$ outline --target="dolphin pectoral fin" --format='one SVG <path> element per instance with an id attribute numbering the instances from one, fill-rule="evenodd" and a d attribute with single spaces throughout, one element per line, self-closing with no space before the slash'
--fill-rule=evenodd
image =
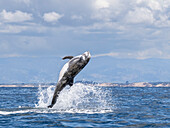
<path id="1" fill-rule="evenodd" d="M 66 56 L 62 58 L 63 60 L 68 59 L 72 59 L 74 57 L 72 56 Z"/>
<path id="2" fill-rule="evenodd" d="M 71 87 L 72 86 L 74 82 L 73 78 L 68 81 L 68 85 Z"/>

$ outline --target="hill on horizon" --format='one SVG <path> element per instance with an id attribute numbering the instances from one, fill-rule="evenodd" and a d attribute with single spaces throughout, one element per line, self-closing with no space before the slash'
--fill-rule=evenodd
<path id="1" fill-rule="evenodd" d="M 131 59 L 117 59 L 112 57 L 108 57 L 104 56 L 106 57 L 100 57 L 92 58 L 89 63 L 78 75 L 75 79 L 75 81 L 81 81 L 79 80 L 89 81 L 102 82 L 121 83 L 125 83 L 126 81 L 133 82 L 168 82 L 170 79 L 170 61 L 167 59 L 147 59 L 143 60 Z M 59 73 L 62 67 L 67 61 L 68 60 L 63 60 L 59 57 L 14 57 L 12 58 L 0 58 L 0 83 L 53 83 L 57 82 Z"/>

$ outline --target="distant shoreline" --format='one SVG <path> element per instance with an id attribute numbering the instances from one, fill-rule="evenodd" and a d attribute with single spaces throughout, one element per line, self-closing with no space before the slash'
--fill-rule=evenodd
<path id="1" fill-rule="evenodd" d="M 89 81 L 77 81 L 76 83 L 84 84 L 86 85 L 95 86 L 110 87 L 170 87 L 170 82 L 146 82 L 130 83 L 100 83 Z M 45 87 L 49 87 L 50 85 L 54 85 L 55 87 L 56 83 L 31 83 L 27 84 L 29 83 L 20 83 L 6 84 L 2 84 L 4 83 L 0 84 L 0 87 L 40 87 L 38 86 Z"/>
<path id="2" fill-rule="evenodd" d="M 160 84 L 155 84 L 144 82 L 138 82 L 140 83 L 136 83 L 124 84 L 120 84 L 108 83 L 104 83 L 98 85 L 100 86 L 114 87 L 170 87 L 170 83 L 168 84 L 158 83 Z"/>

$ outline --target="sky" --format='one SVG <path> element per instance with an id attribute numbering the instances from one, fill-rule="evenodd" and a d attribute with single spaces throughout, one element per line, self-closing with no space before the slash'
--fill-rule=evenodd
<path id="1" fill-rule="evenodd" d="M 79 55 L 86 51 L 90 51 L 94 59 L 102 57 L 104 62 L 106 57 L 110 57 L 110 59 L 133 59 L 137 60 L 158 59 L 164 59 L 168 61 L 170 58 L 170 0 L 130 0 L 126 1 L 120 0 L 71 0 L 47 0 L 0 0 L 0 57 L 2 63 L 4 58 L 20 58 L 33 57 L 31 58 L 40 57 L 62 57 L 66 55 Z M 27 81 L 29 81 L 28 77 Z"/>

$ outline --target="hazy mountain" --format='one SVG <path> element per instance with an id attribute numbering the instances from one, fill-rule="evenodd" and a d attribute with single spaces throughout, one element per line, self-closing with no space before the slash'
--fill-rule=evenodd
<path id="1" fill-rule="evenodd" d="M 84 80 L 100 82 L 123 82 L 127 81 L 132 82 L 140 82 L 142 81 L 147 82 L 170 81 L 170 61 L 165 59 L 147 59 L 143 60 L 131 59 L 116 59 L 112 57 L 98 57 L 96 58 L 92 58 L 87 66 L 78 75 L 75 80 Z M 0 83 L 20 83 L 27 82 L 25 83 L 36 82 L 57 82 L 59 73 L 62 67 L 67 61 L 68 60 L 62 60 L 61 58 L 57 57 L 34 57 L 36 58 L 28 57 L 19 57 L 15 58 L 0 58 Z"/>

